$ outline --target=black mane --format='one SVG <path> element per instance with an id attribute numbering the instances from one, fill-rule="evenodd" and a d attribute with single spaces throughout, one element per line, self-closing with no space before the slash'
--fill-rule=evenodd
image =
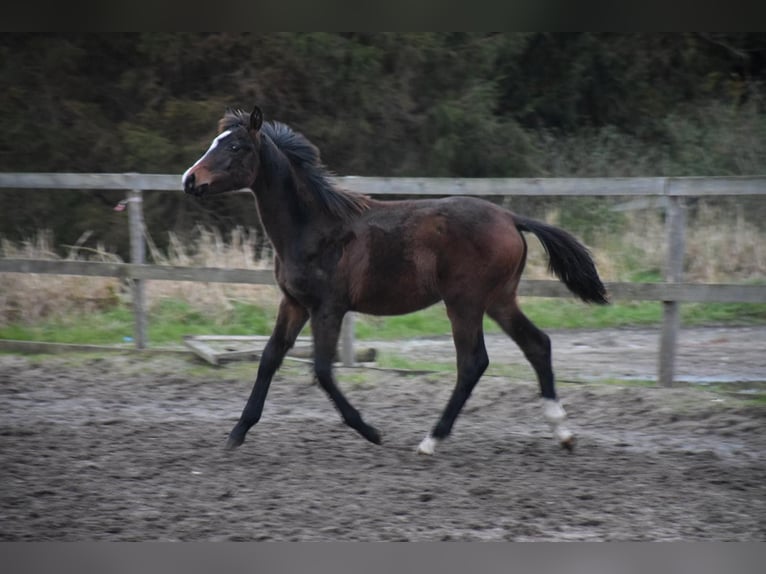
<path id="1" fill-rule="evenodd" d="M 271 121 L 262 123 L 261 134 L 269 138 L 303 177 L 306 189 L 310 191 L 324 210 L 329 214 L 340 219 L 348 219 L 368 209 L 369 202 L 366 196 L 339 189 L 331 181 L 331 174 L 321 161 L 320 152 L 304 135 L 294 131 L 290 126 L 280 122 Z M 228 110 L 219 123 L 219 133 L 235 127 L 248 126 L 250 114 L 241 110 Z"/>

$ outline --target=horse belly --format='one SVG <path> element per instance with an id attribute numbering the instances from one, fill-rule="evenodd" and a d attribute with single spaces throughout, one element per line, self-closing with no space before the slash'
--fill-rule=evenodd
<path id="1" fill-rule="evenodd" d="M 373 315 L 400 315 L 410 313 L 427 307 L 439 301 L 441 297 L 435 292 L 422 289 L 413 289 L 411 285 L 403 284 L 388 283 L 364 294 L 352 302 L 352 310 Z"/>
<path id="2" fill-rule="evenodd" d="M 439 301 L 441 297 L 437 287 L 435 261 L 435 257 L 400 257 L 387 265 L 367 266 L 362 273 L 352 280 L 350 288 L 351 300 L 353 310 L 374 315 L 395 315 L 404 314 L 422 309 Z"/>

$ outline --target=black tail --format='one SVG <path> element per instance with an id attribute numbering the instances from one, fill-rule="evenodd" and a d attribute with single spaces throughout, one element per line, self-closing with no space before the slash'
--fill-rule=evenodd
<path id="1" fill-rule="evenodd" d="M 570 291 L 586 302 L 601 304 L 608 304 L 605 286 L 602 283 L 588 249 L 566 231 L 539 221 L 513 214 L 517 230 L 532 232 L 541 242 L 549 257 L 549 270 L 553 273 L 567 286 Z"/>

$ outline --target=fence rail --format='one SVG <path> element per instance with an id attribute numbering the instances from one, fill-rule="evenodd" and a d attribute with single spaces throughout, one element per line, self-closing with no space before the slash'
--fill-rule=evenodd
<path id="1" fill-rule="evenodd" d="M 58 260 L 0 259 L 0 272 L 112 277 L 123 279 L 156 280 L 275 285 L 273 271 L 266 269 L 241 269 L 173 266 L 144 264 Z M 611 299 L 620 300 L 699 302 L 732 302 L 755 303 L 766 302 L 766 285 L 740 285 L 722 284 L 605 282 Z M 542 280 L 522 279 L 519 290 L 521 295 L 545 297 L 573 297 L 561 282 L 554 280 Z"/>
<path id="2" fill-rule="evenodd" d="M 747 195 L 766 195 L 766 176 L 712 177 L 656 177 L 556 178 L 402 178 L 342 176 L 333 178 L 339 186 L 350 191 L 371 195 L 420 195 L 424 196 L 457 195 L 492 196 L 646 196 L 689 197 Z M 182 191 L 181 175 L 126 173 L 0 173 L 0 188 L 35 189 L 107 190 Z"/>
<path id="3" fill-rule="evenodd" d="M 685 197 L 766 195 L 766 176 L 726 177 L 568 178 L 497 178 L 475 179 L 447 178 L 394 178 L 345 176 L 334 179 L 344 189 L 370 195 L 438 196 L 461 195 L 486 196 L 596 196 L 665 197 L 666 229 L 668 252 L 663 283 L 606 283 L 611 298 L 661 301 L 664 309 L 658 364 L 658 377 L 661 384 L 669 387 L 673 381 L 676 343 L 680 326 L 680 302 L 735 302 L 758 303 L 766 302 L 766 285 L 700 284 L 683 282 L 686 212 Z M 143 348 L 146 344 L 146 311 L 144 303 L 145 280 L 158 280 L 274 284 L 273 272 L 264 270 L 177 267 L 144 264 L 145 247 L 142 208 L 142 191 L 181 191 L 180 175 L 117 173 L 82 174 L 68 173 L 0 173 L 0 188 L 15 189 L 123 190 L 127 192 L 132 262 L 128 263 L 10 259 L 0 259 L 0 272 L 120 277 L 132 280 L 136 347 Z M 520 294 L 547 297 L 572 297 L 560 282 L 544 280 L 521 280 Z M 349 363 L 353 356 L 353 324 L 349 313 L 341 343 L 341 358 Z"/>

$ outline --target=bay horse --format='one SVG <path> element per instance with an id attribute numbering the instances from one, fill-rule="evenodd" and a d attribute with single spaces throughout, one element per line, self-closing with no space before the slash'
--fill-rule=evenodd
<path id="1" fill-rule="evenodd" d="M 251 113 L 228 109 L 218 123 L 218 133 L 207 151 L 181 176 L 185 193 L 200 197 L 248 188 L 254 193 L 259 216 L 275 252 L 275 277 L 282 294 L 275 326 L 263 352 L 251 394 L 225 445 L 229 449 L 241 446 L 249 429 L 259 421 L 271 380 L 305 324 L 310 321 L 314 345 L 314 375 L 347 424 L 372 443 L 381 444 L 381 436 L 348 401 L 335 382 L 332 367 L 344 315 L 350 311 L 376 315 L 408 314 L 443 300 L 450 321 L 457 359 L 457 382 L 439 419 L 418 446 L 418 453 L 429 454 L 450 434 L 457 417 L 489 363 L 483 335 L 483 317 L 486 312 L 520 348 L 536 373 L 543 402 L 543 415 L 562 446 L 572 450 L 574 434 L 564 426 L 565 412 L 557 399 L 552 368 L 550 339 L 519 310 L 517 291 L 528 251 L 522 231 L 536 235 L 549 256 L 549 268 L 576 296 L 588 303 L 607 304 L 606 291 L 587 248 L 562 229 L 514 213 L 483 199 L 467 197 L 381 201 L 337 188 L 321 160 L 319 151 L 306 137 L 280 122 L 265 122 L 257 105 Z"/>

